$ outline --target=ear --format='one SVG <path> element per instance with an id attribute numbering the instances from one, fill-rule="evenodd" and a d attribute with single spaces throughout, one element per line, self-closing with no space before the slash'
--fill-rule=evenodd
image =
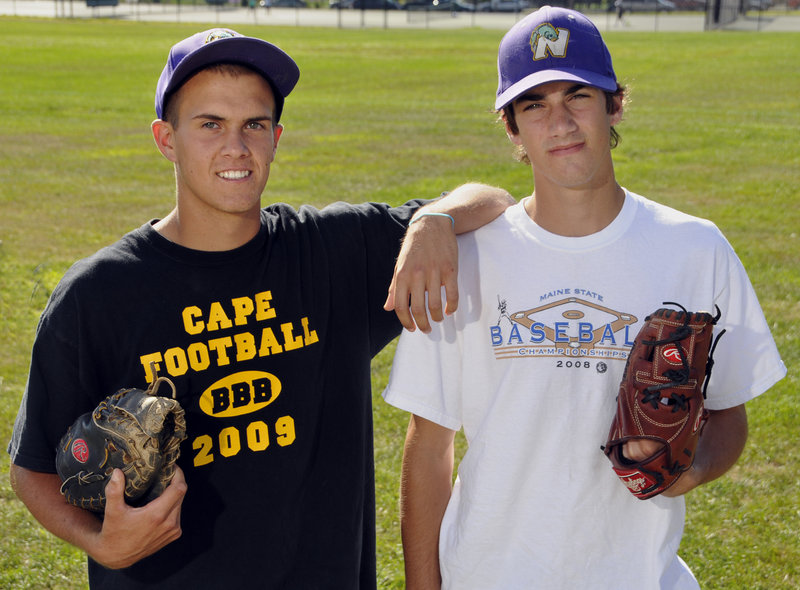
<path id="1" fill-rule="evenodd" d="M 522 144 L 518 134 L 514 133 L 510 126 L 507 116 L 506 116 L 504 112 L 501 116 L 505 129 L 508 138 L 513 144 L 518 146 Z"/>
<path id="2" fill-rule="evenodd" d="M 619 94 L 614 95 L 612 99 L 614 104 L 615 111 L 610 114 L 610 123 L 612 127 L 618 124 L 622 121 L 624 108 L 623 105 L 623 97 L 621 93 L 617 93 Z"/>
<path id="3" fill-rule="evenodd" d="M 277 150 L 278 144 L 284 128 L 282 124 L 278 124 L 273 127 L 273 133 L 274 137 L 273 142 L 273 158 L 274 160 Z"/>
<path id="4" fill-rule="evenodd" d="M 174 129 L 170 123 L 161 119 L 157 119 L 151 123 L 151 129 L 155 143 L 159 150 L 165 158 L 174 163 L 176 162 L 174 146 Z"/>

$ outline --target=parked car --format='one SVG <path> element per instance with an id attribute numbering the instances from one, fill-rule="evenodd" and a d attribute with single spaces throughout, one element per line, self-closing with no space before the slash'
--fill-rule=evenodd
<path id="1" fill-rule="evenodd" d="M 352 8 L 357 9 L 367 9 L 390 10 L 400 10 L 400 4 L 395 0 L 354 0 L 352 4 Z"/>
<path id="2" fill-rule="evenodd" d="M 490 1 L 480 3 L 482 7 L 478 10 L 489 12 L 522 12 L 531 9 L 531 6 L 527 0 L 492 0 Z"/>
<path id="3" fill-rule="evenodd" d="M 406 10 L 429 11 L 469 12 L 477 11 L 476 4 L 469 0 L 410 0 L 401 7 Z M 481 2 L 476 3 L 479 7 Z"/>
<path id="4" fill-rule="evenodd" d="M 704 11 L 706 8 L 707 0 L 672 0 L 676 7 L 676 10 L 683 11 Z"/>
<path id="5" fill-rule="evenodd" d="M 438 9 L 448 9 L 454 11 L 483 12 L 521 12 L 530 10 L 532 7 L 528 0 L 439 0 L 437 5 Z"/>
<path id="6" fill-rule="evenodd" d="M 307 3 L 303 0 L 260 0 L 259 6 L 264 7 L 279 7 L 302 8 L 307 7 Z"/>
<path id="7" fill-rule="evenodd" d="M 609 4 L 608 11 L 616 11 L 621 3 L 623 10 L 627 12 L 653 12 L 674 11 L 676 7 L 675 3 L 670 0 L 617 0 Z"/>
<path id="8" fill-rule="evenodd" d="M 476 1 L 470 0 L 439 0 L 437 8 L 440 10 L 449 10 L 452 12 L 475 12 L 480 11 L 482 6 L 486 4 L 485 0 Z"/>
<path id="9" fill-rule="evenodd" d="M 330 0 L 329 7 L 333 9 L 359 9 L 382 10 L 399 10 L 401 7 L 396 0 Z"/>
<path id="10" fill-rule="evenodd" d="M 409 0 L 402 5 L 403 9 L 407 10 L 428 11 L 450 10 L 450 6 L 452 3 L 448 0 Z"/>

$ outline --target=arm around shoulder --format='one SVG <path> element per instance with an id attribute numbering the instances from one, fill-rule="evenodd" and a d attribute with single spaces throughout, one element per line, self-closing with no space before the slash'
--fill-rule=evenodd
<path id="1" fill-rule="evenodd" d="M 457 309 L 458 301 L 457 273 L 458 269 L 458 249 L 455 235 L 476 229 L 492 221 L 516 201 L 506 190 L 477 183 L 469 183 L 458 187 L 446 195 L 424 206 L 415 215 L 404 239 L 395 267 L 384 308 L 388 311 L 394 310 L 404 327 L 412 332 L 417 326 L 425 333 L 430 332 L 430 320 L 438 322 Z M 442 302 L 441 290 L 444 286 L 446 303 Z"/>
<path id="2" fill-rule="evenodd" d="M 516 201 L 508 192 L 501 188 L 479 183 L 466 183 L 454 189 L 442 197 L 422 207 L 415 217 L 427 212 L 436 213 L 445 213 L 453 218 L 453 229 L 459 234 L 474 230 L 494 220 Z"/>

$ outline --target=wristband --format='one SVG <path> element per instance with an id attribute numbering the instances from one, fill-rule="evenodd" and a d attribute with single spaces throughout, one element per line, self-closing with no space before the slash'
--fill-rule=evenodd
<path id="1" fill-rule="evenodd" d="M 451 222 L 453 228 L 455 228 L 455 222 L 454 218 L 450 215 L 445 213 L 435 212 L 422 212 L 417 214 L 413 217 L 409 223 L 409 226 L 421 218 L 425 216 L 431 216 L 444 217 L 448 218 Z"/>

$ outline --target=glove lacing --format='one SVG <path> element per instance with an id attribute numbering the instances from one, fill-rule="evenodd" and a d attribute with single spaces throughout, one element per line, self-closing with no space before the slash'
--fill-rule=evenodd
<path id="1" fill-rule="evenodd" d="M 658 385 L 651 385 L 643 390 L 642 404 L 650 403 L 654 409 L 658 409 L 658 404 L 661 400 L 660 391 L 664 389 L 676 387 L 684 385 L 689 381 L 690 369 L 685 351 L 680 344 L 676 344 L 676 348 L 680 356 L 682 369 L 670 369 L 661 374 L 671 381 Z M 680 342 L 690 335 L 692 330 L 689 325 L 691 314 L 680 304 L 672 302 L 664 302 L 665 305 L 675 305 L 683 309 L 684 325 L 678 327 L 666 338 L 659 340 L 642 341 L 643 345 L 655 347 L 661 345 Z M 713 342 L 709 353 L 704 376 L 703 396 L 704 400 L 707 395 L 707 387 L 713 365 L 713 354 L 719 340 L 726 330 L 722 330 L 716 337 Z M 672 412 L 683 411 L 688 407 L 688 397 L 674 392 L 669 396 L 673 406 Z M 712 318 L 711 322 L 714 326 L 721 316 L 721 310 L 716 306 L 716 316 Z"/>

